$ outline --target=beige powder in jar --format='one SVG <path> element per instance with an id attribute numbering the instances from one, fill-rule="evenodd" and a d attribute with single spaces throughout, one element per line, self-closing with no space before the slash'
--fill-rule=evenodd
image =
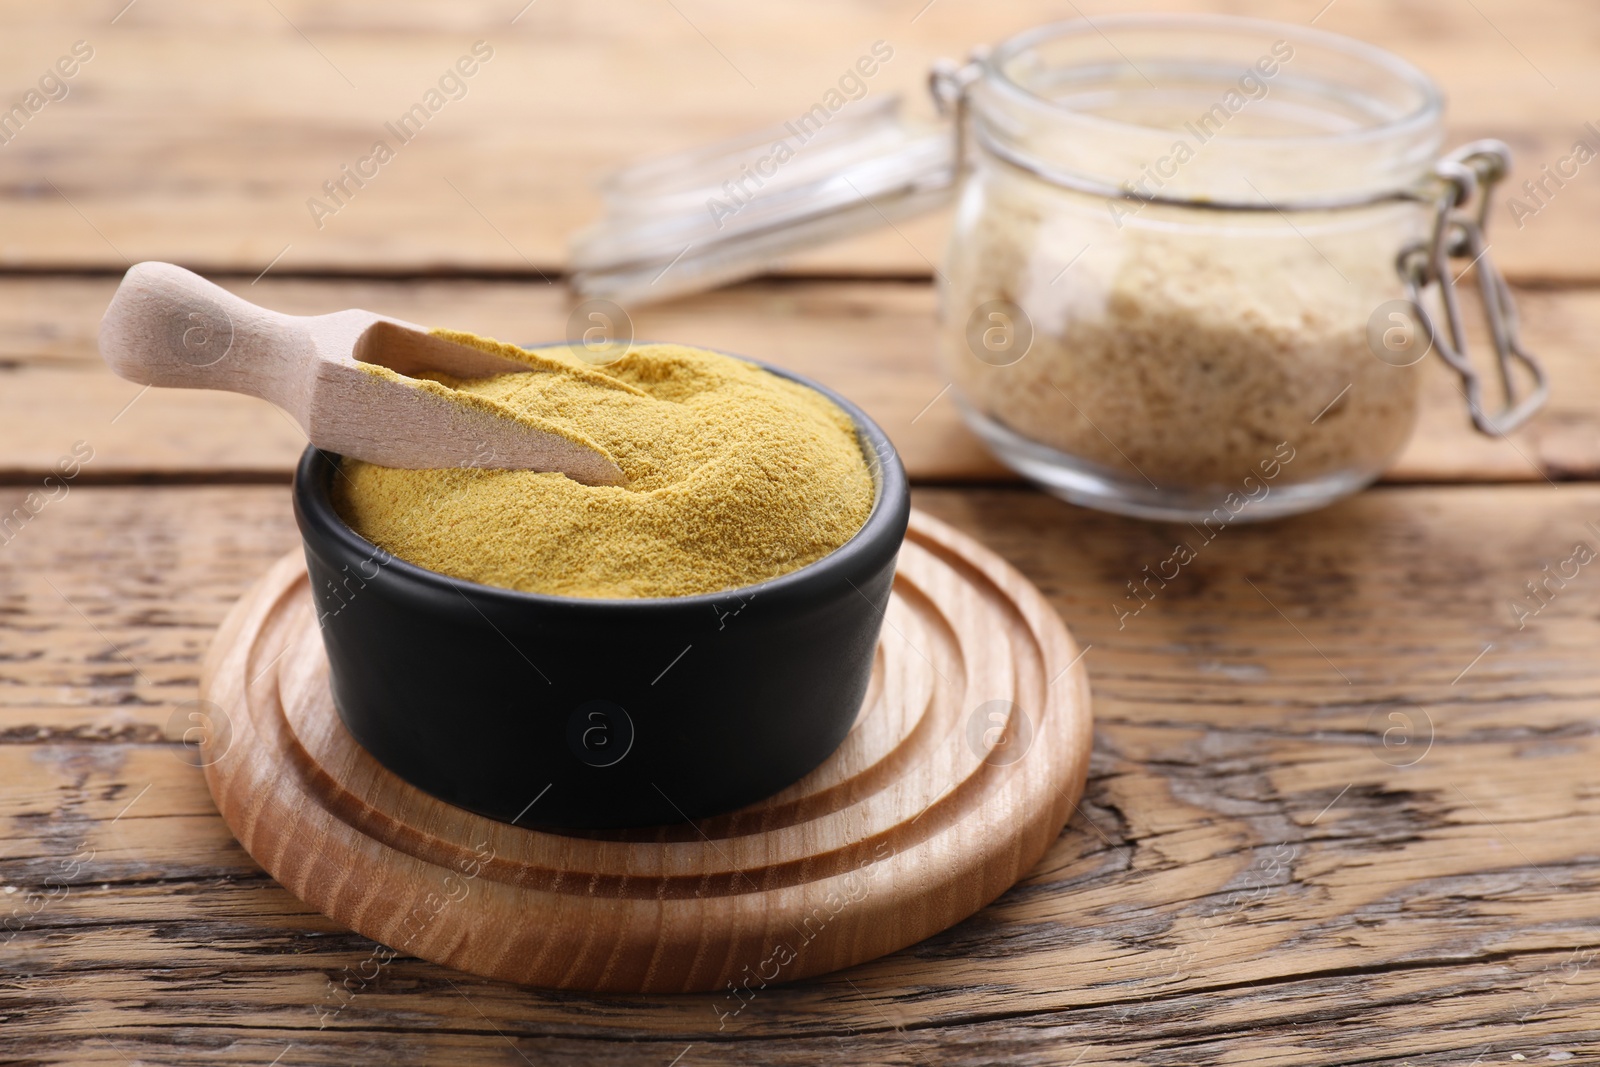
<path id="1" fill-rule="evenodd" d="M 1393 263 L 1416 206 L 1388 204 L 1351 211 L 1296 214 L 1292 224 L 1277 212 L 1242 213 L 1127 202 L 1118 228 L 1103 200 L 1036 188 L 992 173 L 987 200 L 950 269 L 941 356 L 966 404 L 1031 441 L 1167 489 L 1233 488 L 1286 441 L 1294 453 L 1278 484 L 1299 483 L 1341 471 L 1380 472 L 1411 435 L 1417 407 L 1417 367 L 1398 367 L 1377 358 L 1367 342 L 1368 321 L 1379 306 L 1403 295 Z M 1009 366 L 989 365 L 971 352 L 964 327 L 971 310 L 996 299 L 1022 307 L 1034 334 L 1026 355 Z"/>

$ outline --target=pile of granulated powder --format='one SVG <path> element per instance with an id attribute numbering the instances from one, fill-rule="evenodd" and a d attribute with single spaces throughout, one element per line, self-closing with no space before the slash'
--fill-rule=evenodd
<path id="1" fill-rule="evenodd" d="M 1367 342 L 1367 325 L 1374 308 L 1402 294 L 1393 262 L 1415 208 L 1405 205 L 1304 217 L 1291 229 L 1274 212 L 1220 223 L 1204 212 L 1149 204 L 1119 230 L 1089 226 L 1105 218 L 1060 196 L 1032 195 L 1006 186 L 994 193 L 982 226 L 969 236 L 970 253 L 948 266 L 954 325 L 943 330 L 943 362 L 968 405 L 1026 438 L 1133 478 L 1177 489 L 1231 488 L 1283 442 L 1296 450 L 1286 483 L 1347 471 L 1376 472 L 1390 463 L 1411 434 L 1417 408 L 1419 372 L 1378 360 Z M 1025 356 L 1010 366 L 990 366 L 973 357 L 961 337 L 959 316 L 994 299 L 1020 304 L 1032 318 L 1033 342 Z"/>
<path id="2" fill-rule="evenodd" d="M 718 352 L 668 344 L 640 345 L 608 367 L 593 367 L 564 347 L 531 351 L 466 334 L 435 331 L 444 337 L 529 364 L 533 371 L 473 380 L 432 377 L 475 405 L 487 400 L 533 424 L 597 445 L 614 459 L 628 479 L 625 486 L 586 486 L 557 473 L 485 469 L 400 470 L 345 459 L 334 502 L 345 521 L 361 535 L 404 560 L 453 577 L 529 592 L 591 598 L 675 597 L 744 587 L 791 572 L 838 549 L 862 527 L 873 505 L 874 486 L 851 418 L 820 393 Z"/>

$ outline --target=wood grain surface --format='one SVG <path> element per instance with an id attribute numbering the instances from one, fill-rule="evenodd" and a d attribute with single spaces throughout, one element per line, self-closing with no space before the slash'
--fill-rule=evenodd
<path id="1" fill-rule="evenodd" d="M 1470 1064 L 1600 1056 L 1599 797 L 1590 785 L 1600 696 L 1595 575 L 1587 568 L 1518 629 L 1523 584 L 1600 536 L 1600 487 L 1543 487 L 1377 489 L 1311 517 L 1225 530 L 1132 618 L 1124 586 L 1193 532 L 1088 513 L 1025 490 L 918 490 L 916 504 L 982 540 L 1038 585 L 1084 645 L 1098 721 L 1088 789 L 1076 815 L 1029 877 L 978 916 L 910 949 L 834 976 L 766 990 L 722 1031 L 712 996 L 587 996 L 540 993 L 397 957 L 323 918 L 263 875 L 228 833 L 169 721 L 192 699 L 205 642 L 234 597 L 295 541 L 282 487 L 76 488 L 0 550 L 4 566 L 0 854 L 15 909 L 0 1000 L 0 1050 L 25 1062 L 345 1064 L 357 1053 L 389 1062 L 696 1063 L 1053 1063 Z"/>
<path id="2" fill-rule="evenodd" d="M 402 4 L 66 0 L 7 8 L 0 33 L 0 105 L 10 108 L 81 40 L 94 54 L 0 151 L 0 1062 L 24 1064 L 598 1064 L 1191 1065 L 1445 1067 L 1600 1061 L 1600 655 L 1600 579 L 1585 553 L 1600 547 L 1600 386 L 1592 357 L 1600 319 L 1600 186 L 1589 163 L 1518 226 L 1510 198 L 1600 120 L 1599 7 L 1570 0 L 1027 0 L 778 0 L 753 6 L 725 0 L 410 0 Z M 1507 443 L 1471 434 L 1447 376 L 1430 369 L 1420 431 L 1385 485 L 1311 517 L 1223 531 L 1172 579 L 1149 579 L 1193 531 L 1091 514 L 1014 485 L 964 431 L 929 357 L 945 219 L 936 214 L 773 265 L 775 278 L 635 313 L 637 337 L 684 340 L 774 360 L 844 391 L 884 424 L 920 483 L 916 504 L 987 544 L 1039 587 L 1083 646 L 1098 719 L 1087 788 L 1069 823 L 1028 876 L 989 907 L 926 941 L 841 973 L 766 989 L 725 1026 L 713 995 L 591 995 L 534 991 L 398 955 L 326 918 L 267 876 L 227 831 L 184 738 L 206 646 L 230 604 L 296 542 L 286 489 L 281 484 L 303 442 L 293 422 L 262 402 L 132 388 L 99 365 L 92 339 L 117 277 L 134 259 L 173 259 L 266 306 L 303 314 L 350 306 L 530 342 L 562 337 L 572 304 L 560 287 L 568 236 L 599 213 L 593 181 L 616 164 L 768 125 L 809 108 L 875 40 L 896 50 L 869 86 L 869 99 L 899 92 L 922 115 L 927 64 L 1050 18 L 1201 8 L 1277 18 L 1361 37 L 1417 62 L 1448 92 L 1450 141 L 1499 136 L 1517 152 L 1517 170 L 1491 216 L 1492 253 L 1516 283 L 1530 346 L 1552 366 L 1551 408 Z M 318 227 L 306 204 L 481 39 L 495 53 L 359 193 Z"/>
<path id="3" fill-rule="evenodd" d="M 534 277 L 564 265 L 568 236 L 599 214 L 594 180 L 624 162 L 775 125 L 810 108 L 876 40 L 895 52 L 868 84 L 869 97 L 901 92 L 918 112 L 931 112 L 923 85 L 930 63 L 1049 20 L 1129 11 L 1226 9 L 1356 36 L 1399 53 L 1431 74 L 1448 94 L 1450 141 L 1498 136 L 1518 152 L 1514 186 L 1569 155 L 1586 122 L 1600 122 L 1600 70 L 1591 57 L 1600 8 L 1573 0 L 1231 0 L 1092 0 L 1065 5 L 1039 0 L 974 5 L 953 0 L 783 0 L 753 5 L 727 0 L 616 0 L 601 4 L 480 0 L 392 5 L 296 0 L 219 5 L 197 0 L 72 0 L 9 11 L 0 49 L 8 105 L 81 40 L 94 51 L 67 82 L 66 98 L 45 104 L 0 152 L 0 265 L 31 268 L 107 266 L 158 258 L 198 269 L 264 270 L 513 271 Z M 1514 279 L 1600 280 L 1600 247 L 1578 223 L 1600 212 L 1600 182 L 1582 170 L 1518 228 L 1507 203 L 1496 207 L 1493 253 Z M 937 215 L 799 257 L 795 271 L 928 277 L 941 254 L 945 221 Z M 396 154 L 333 215 L 315 218 L 306 203 L 359 159 L 480 40 L 494 52 L 409 142 L 387 137 Z"/>
<path id="4" fill-rule="evenodd" d="M 293 420 L 263 401 L 225 394 L 155 389 L 147 391 L 113 376 L 96 353 L 94 332 L 117 283 L 111 278 L 0 278 L 0 476 L 19 484 L 44 476 L 75 440 L 88 441 L 96 451 L 85 478 L 288 478 L 306 439 Z M 637 339 L 671 339 L 765 359 L 815 378 L 859 403 L 891 435 L 912 477 L 924 481 L 1013 481 L 964 427 L 933 359 L 935 295 L 926 284 L 903 282 L 770 281 L 636 310 L 632 321 Z M 1600 477 L 1600 366 L 1593 358 L 1594 338 L 1600 337 L 1600 295 L 1591 290 L 1525 290 L 1518 292 L 1528 347 L 1546 361 L 1555 385 L 1550 405 L 1534 422 L 1507 440 L 1490 439 L 1472 430 L 1456 377 L 1432 356 L 1417 368 L 1425 376 L 1419 428 L 1387 479 L 1407 482 L 1534 481 Z M 421 323 L 459 328 L 526 344 L 563 339 L 571 306 L 562 289 L 536 282 L 280 280 L 223 279 L 225 286 L 267 307 L 303 315 L 356 306 Z"/>
<path id="5" fill-rule="evenodd" d="M 385 768 L 356 742 L 339 720 L 302 552 L 285 555 L 231 610 L 210 650 L 201 682 L 200 759 L 219 810 L 239 841 L 285 888 L 342 924 L 401 951 L 470 973 L 534 986 L 596 992 L 715 992 L 724 1024 L 771 985 L 835 971 L 916 943 L 972 915 L 1029 872 L 1075 808 L 1088 766 L 1092 716 L 1081 652 L 1037 590 L 981 545 L 921 512 L 912 514 L 865 702 L 850 735 L 821 766 L 770 798 L 727 815 L 659 829 L 568 835 L 498 822 L 435 799 Z"/>

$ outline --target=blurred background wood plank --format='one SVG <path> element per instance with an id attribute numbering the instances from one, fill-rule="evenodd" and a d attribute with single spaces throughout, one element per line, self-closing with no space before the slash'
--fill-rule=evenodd
<path id="1" fill-rule="evenodd" d="M 599 213 L 593 181 L 622 163 L 777 124 L 810 108 L 875 41 L 886 41 L 895 54 L 869 82 L 869 95 L 901 92 L 914 112 L 930 112 L 923 83 L 930 63 L 1051 19 L 1144 10 L 1191 11 L 1217 7 L 1203 0 L 1087 0 L 1080 6 L 1033 0 L 977 5 L 941 0 L 779 0 L 752 6 L 728 0 L 618 0 L 601 6 L 485 0 L 449 4 L 379 5 L 282 0 L 274 4 L 218 5 L 195 0 L 74 0 L 9 12 L 0 50 L 8 104 L 81 39 L 94 49 L 61 100 L 46 104 L 0 152 L 0 267 L 113 267 L 155 257 L 203 270 L 356 271 L 558 271 L 571 233 Z M 1563 0 L 1337 0 L 1235 0 L 1227 10 L 1345 33 L 1393 50 L 1429 72 L 1447 91 L 1452 144 L 1489 135 L 1507 140 L 1519 155 L 1514 186 L 1567 155 L 1588 121 L 1600 122 L 1600 68 L 1592 58 L 1600 7 Z M 1600 181 L 1582 171 L 1519 229 L 1506 202 L 1495 209 L 1494 255 L 1513 279 L 1600 282 L 1600 244 L 1573 221 L 1600 216 Z M 356 160 L 479 39 L 494 55 L 408 144 L 389 139 L 397 155 L 334 216 L 314 221 L 306 202 Z M 945 220 L 932 216 L 799 257 L 788 269 L 805 273 L 928 277 L 942 253 Z"/>
<path id="2" fill-rule="evenodd" d="M 1560 593 L 1520 630 L 1508 606 L 1545 562 L 1565 556 L 1600 512 L 1600 487 L 1384 488 L 1277 526 L 1226 528 L 1134 617 L 1118 617 L 1126 582 L 1191 531 L 1089 513 L 1022 489 L 918 491 L 916 503 L 990 544 L 1043 589 L 1086 647 L 1099 721 L 1090 785 L 1080 810 L 1035 872 L 978 916 L 911 949 L 837 975 L 765 991 L 722 1030 L 715 996 L 593 997 L 519 989 L 404 958 L 373 970 L 371 942 L 339 929 L 266 878 L 230 838 L 169 723 L 192 691 L 201 650 L 231 598 L 295 538 L 283 487 L 83 487 L 47 509 L 0 551 L 10 573 L 1 615 L 0 856 L 20 919 L 6 936 L 5 1038 L 60 1061 L 234 1062 L 329 1062 L 356 1049 L 429 1057 L 506 1055 L 507 1039 L 536 1063 L 665 1063 L 693 1044 L 683 1063 L 813 1062 L 833 1052 L 876 1063 L 1057 1063 L 1206 1062 L 1249 1051 L 1260 1063 L 1343 1063 L 1348 1042 L 1365 1041 L 1362 1062 L 1506 1060 L 1510 1052 L 1600 1054 L 1600 936 L 1594 928 L 1600 795 L 1581 786 L 1600 751 L 1593 727 L 1600 676 L 1592 594 Z"/>
<path id="3" fill-rule="evenodd" d="M 116 283 L 113 278 L 0 278 L 0 476 L 19 483 L 41 477 L 75 441 L 87 441 L 96 451 L 85 477 L 286 478 L 306 441 L 293 421 L 263 401 L 229 394 L 159 389 L 147 391 L 113 376 L 96 355 L 95 330 Z M 1012 481 L 1015 476 L 995 462 L 964 426 L 935 361 L 934 293 L 922 282 L 764 281 L 635 311 L 635 336 L 695 343 L 762 359 L 811 375 L 861 404 L 891 434 L 913 477 L 922 481 Z M 1600 330 L 1600 292 L 1524 290 L 1518 294 L 1528 346 L 1545 360 L 1557 385 L 1548 409 L 1508 441 L 1491 440 L 1472 430 L 1456 379 L 1434 355 L 1417 367 L 1425 376 L 1424 403 L 1417 432 L 1387 480 L 1402 482 L 1495 482 L 1600 477 L 1600 368 L 1590 354 Z M 415 321 L 463 328 L 526 344 L 566 337 L 569 302 L 561 288 L 536 282 L 286 280 L 269 277 L 253 285 L 242 279 L 221 279 L 232 290 L 274 309 L 310 314 L 357 306 Z"/>

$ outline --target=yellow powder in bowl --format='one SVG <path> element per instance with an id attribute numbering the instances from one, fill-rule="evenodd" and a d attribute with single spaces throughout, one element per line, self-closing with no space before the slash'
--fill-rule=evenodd
<path id="1" fill-rule="evenodd" d="M 774 578 L 819 559 L 846 543 L 865 523 L 873 503 L 874 486 L 851 419 L 827 397 L 727 355 L 671 344 L 640 345 L 608 367 L 592 367 L 563 346 L 531 351 L 467 334 L 434 331 L 450 339 L 527 363 L 535 370 L 472 380 L 431 377 L 470 403 L 493 402 L 534 424 L 601 447 L 628 477 L 626 486 L 586 486 L 557 473 L 480 469 L 403 470 L 346 459 L 333 496 L 342 518 L 361 535 L 402 559 L 443 574 L 520 591 L 593 598 L 668 597 L 724 591 Z"/>

